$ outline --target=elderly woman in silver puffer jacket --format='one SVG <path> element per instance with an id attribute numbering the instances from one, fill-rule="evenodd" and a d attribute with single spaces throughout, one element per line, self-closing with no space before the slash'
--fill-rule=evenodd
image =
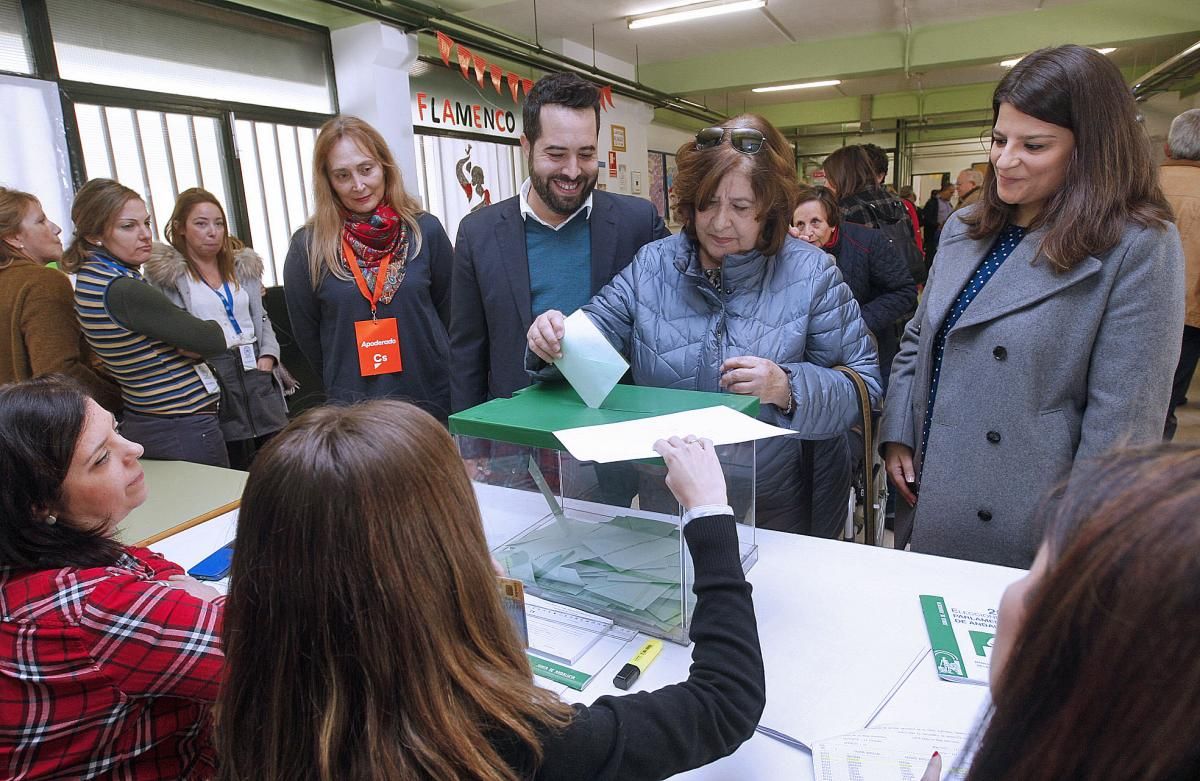
<path id="1" fill-rule="evenodd" d="M 829 466 L 818 459 L 812 476 L 801 469 L 801 439 L 822 440 L 842 435 L 861 418 L 852 380 L 830 367 L 845 365 L 862 375 L 875 405 L 881 393 L 876 350 L 858 306 L 830 256 L 812 245 L 787 235 L 798 187 L 791 148 L 775 128 L 757 115 L 741 115 L 716 128 L 707 128 L 679 149 L 673 190 L 684 231 L 643 247 L 629 266 L 582 308 L 630 363 L 636 385 L 753 394 L 762 401 L 758 418 L 798 434 L 757 442 L 756 524 L 766 528 L 828 536 L 836 535 L 844 519 L 846 495 L 842 487 L 823 498 L 820 470 Z M 540 363 L 559 356 L 563 314 L 552 310 L 537 316 L 528 333 L 529 348 Z M 814 489 L 811 518 L 805 494 Z"/>

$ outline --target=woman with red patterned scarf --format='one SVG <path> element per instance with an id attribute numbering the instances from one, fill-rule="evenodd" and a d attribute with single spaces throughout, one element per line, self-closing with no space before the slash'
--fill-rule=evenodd
<path id="1" fill-rule="evenodd" d="M 441 223 L 405 192 L 398 165 L 380 133 L 358 117 L 338 116 L 320 128 L 314 147 L 312 171 L 315 210 L 308 223 L 293 235 L 284 269 L 284 290 L 295 340 L 324 384 L 329 400 L 344 402 L 386 397 L 409 400 L 444 422 L 449 412 L 448 337 L 450 285 L 453 249 Z"/>

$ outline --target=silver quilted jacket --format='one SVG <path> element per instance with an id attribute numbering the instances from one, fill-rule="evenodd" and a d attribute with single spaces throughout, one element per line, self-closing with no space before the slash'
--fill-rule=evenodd
<path id="1" fill-rule="evenodd" d="M 799 469 L 799 439 L 827 439 L 844 433 L 860 419 L 859 407 L 851 380 L 828 367 L 846 365 L 863 375 L 875 405 L 881 392 L 876 349 L 849 287 L 844 283 L 832 257 L 806 242 L 789 237 L 777 255 L 767 257 L 756 251 L 725 257 L 721 290 L 714 289 L 701 270 L 695 243 L 683 233 L 645 245 L 630 264 L 583 308 L 609 340 L 630 361 L 633 381 L 639 385 L 718 392 L 720 364 L 727 358 L 748 355 L 771 359 L 789 373 L 796 407 L 790 417 L 770 403 L 760 406 L 760 420 L 797 432 L 796 437 L 779 437 L 757 443 L 757 502 L 760 525 L 786 528 L 808 482 Z"/>

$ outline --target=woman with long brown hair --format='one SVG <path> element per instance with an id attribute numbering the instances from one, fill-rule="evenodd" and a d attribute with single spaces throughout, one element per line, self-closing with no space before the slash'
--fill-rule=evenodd
<path id="1" fill-rule="evenodd" d="M 228 344 L 218 323 L 198 319 L 180 309 L 144 280 L 140 268 L 150 257 L 153 245 L 150 218 L 143 200 L 136 192 L 110 179 L 93 179 L 78 191 L 71 211 L 76 235 L 63 256 L 62 269 L 76 274 L 75 301 L 76 316 L 87 341 L 120 386 L 123 400 L 122 434 L 143 446 L 147 458 L 188 461 L 226 467 L 229 459 L 218 423 L 219 385 L 202 359 L 222 354 Z"/>
<path id="2" fill-rule="evenodd" d="M 92 356 L 75 318 L 73 296 L 69 279 L 61 272 L 47 266 L 62 259 L 61 228 L 47 217 L 35 195 L 0 186 L 0 323 L 4 336 L 0 338 L 0 384 L 52 373 L 64 374 L 80 382 L 101 405 L 113 412 L 120 412 L 120 395 L 115 383 L 91 365 Z"/>
<path id="3" fill-rule="evenodd" d="M 1084 46 L 1061 46 L 1028 54 L 999 84 L 993 96 L 994 123 L 989 168 L 979 203 L 952 216 L 943 231 L 931 278 L 894 361 L 880 434 L 889 474 L 904 501 L 896 504 L 896 545 L 922 552 L 1024 567 L 1032 562 L 1041 534 L 1034 517 L 1038 499 L 1064 478 L 1077 479 L 1075 465 L 1099 456 L 1117 443 L 1142 444 L 1160 440 L 1183 323 L 1183 253 L 1169 208 L 1159 188 L 1146 134 L 1138 122 L 1136 106 L 1119 70 L 1106 57 Z"/>
<path id="4" fill-rule="evenodd" d="M 992 704 L 959 762 L 970 765 L 967 781 L 1057 781 L 1181 781 L 1200 777 L 1200 612 L 1195 610 L 1200 590 L 1200 447 L 1168 445 L 1112 453 L 1087 468 L 1088 482 L 1074 487 L 1047 512 L 1046 532 L 1031 572 L 1008 587 L 1001 600 L 991 665 Z M 933 766 L 924 779 L 938 778 Z"/>
<path id="5" fill-rule="evenodd" d="M 333 400 L 349 402 L 372 398 L 392 397 L 410 400 L 443 421 L 449 415 L 448 336 L 452 247 L 440 222 L 405 192 L 399 167 L 381 134 L 369 124 L 352 116 L 337 116 L 325 123 L 317 135 L 313 155 L 314 214 L 292 238 L 284 269 L 284 289 L 294 337 Z"/>
<path id="6" fill-rule="evenodd" d="M 224 630 L 227 671 L 218 707 L 220 776 L 229 781 L 285 781 L 367 779 L 390 781 L 516 781 L 520 779 L 661 779 L 727 755 L 752 734 L 765 701 L 763 669 L 749 587 L 741 570 L 737 537 L 719 464 L 708 440 L 674 438 L 655 444 L 668 466 L 668 484 L 687 510 L 684 531 L 694 566 L 693 663 L 688 681 L 650 693 L 601 698 L 589 707 L 571 707 L 536 685 L 516 629 L 502 607 L 472 485 L 450 436 L 438 421 L 408 403 L 380 399 L 355 406 L 324 406 L 302 415 L 265 448 L 252 467 L 241 506 Z"/>
<path id="7" fill-rule="evenodd" d="M 208 361 L 222 384 L 220 425 L 232 469 L 247 469 L 257 449 L 288 422 L 282 387 L 274 373 L 279 364 L 279 344 L 262 302 L 262 260 L 256 253 L 229 233 L 223 207 L 211 192 L 193 187 L 179 194 L 164 232 L 169 244 L 156 243 L 145 269 L 147 279 L 178 306 L 198 318 L 219 323 L 231 348 Z"/>

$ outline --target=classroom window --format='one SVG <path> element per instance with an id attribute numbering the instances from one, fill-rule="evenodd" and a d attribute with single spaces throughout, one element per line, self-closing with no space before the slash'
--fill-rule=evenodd
<path id="1" fill-rule="evenodd" d="M 222 169 L 222 156 L 220 150 L 218 118 L 86 104 L 76 104 L 76 112 L 88 178 L 112 178 L 135 190 L 144 197 L 151 216 L 156 240 L 165 241 L 164 231 L 179 192 L 192 187 L 202 187 L 213 193 L 229 214 L 229 188 Z M 230 220 L 231 233 L 237 231 Z"/>
<path id="2" fill-rule="evenodd" d="M 0 71 L 25 74 L 33 74 L 33 63 L 19 0 L 0 0 Z"/>
<path id="3" fill-rule="evenodd" d="M 235 124 L 236 140 L 247 204 L 253 246 L 263 258 L 266 266 L 264 284 L 281 285 L 283 264 L 292 234 L 304 224 L 313 209 L 311 161 L 316 134 L 315 128 L 238 119 Z"/>
<path id="4" fill-rule="evenodd" d="M 204 4 L 177 0 L 46 0 L 61 79 L 254 105 L 332 114 L 334 107 L 330 46 L 327 31 Z"/>

